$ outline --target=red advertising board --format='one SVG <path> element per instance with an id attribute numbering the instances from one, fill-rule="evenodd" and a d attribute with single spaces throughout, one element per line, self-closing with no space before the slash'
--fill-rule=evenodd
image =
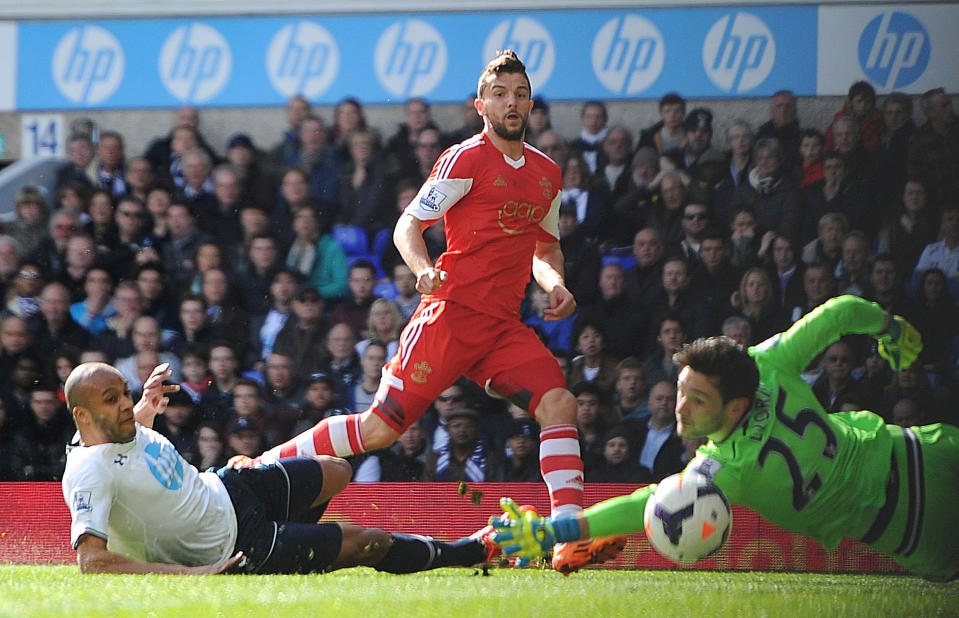
<path id="1" fill-rule="evenodd" d="M 456 483 L 354 483 L 331 502 L 323 520 L 347 522 L 394 531 L 427 534 L 444 539 L 453 539 L 470 534 L 482 526 L 491 515 L 497 514 L 499 496 L 510 496 L 519 503 L 534 505 L 541 514 L 549 511 L 549 503 L 545 485 L 538 483 L 492 483 L 472 484 L 464 493 Z M 763 520 L 748 508 L 735 506 L 732 533 L 726 545 L 713 557 L 687 568 L 698 569 L 838 572 L 898 572 L 902 569 L 890 559 L 855 541 L 845 541 L 831 552 L 806 537 L 787 532 Z M 0 562 L 72 562 L 76 558 L 69 544 L 70 517 L 58 483 L 0 483 Z M 631 536 L 625 550 L 604 567 L 655 569 L 679 568 L 657 554 L 642 533 Z M 632 491 L 638 486 L 621 484 L 588 484 L 585 496 L 587 505 Z"/>

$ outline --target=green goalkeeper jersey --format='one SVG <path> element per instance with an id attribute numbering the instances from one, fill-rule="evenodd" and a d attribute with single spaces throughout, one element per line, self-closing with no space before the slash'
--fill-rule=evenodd
<path id="1" fill-rule="evenodd" d="M 760 382 L 753 405 L 733 432 L 720 443 L 708 442 L 687 466 L 711 477 L 732 503 L 748 506 L 769 521 L 785 529 L 811 537 L 831 549 L 844 537 L 861 538 L 868 530 L 885 499 L 885 488 L 890 468 L 892 437 L 881 418 L 870 412 L 826 413 L 800 374 L 814 357 L 845 333 L 878 334 L 886 319 L 879 305 L 849 295 L 830 300 L 797 322 L 788 330 L 748 350 L 759 368 Z M 642 529 L 642 511 L 654 485 L 638 490 L 625 505 L 616 500 L 586 510 L 592 536 L 622 535 L 626 517 L 635 520 L 634 532 Z"/>

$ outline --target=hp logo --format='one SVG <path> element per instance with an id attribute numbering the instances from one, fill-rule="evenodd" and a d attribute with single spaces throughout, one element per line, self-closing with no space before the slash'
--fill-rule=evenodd
<path id="1" fill-rule="evenodd" d="M 622 94 L 634 94 L 643 91 L 655 82 L 661 74 L 665 59 L 665 44 L 661 33 L 653 23 L 642 17 L 635 15 L 629 15 L 619 18 L 615 18 L 605 23 L 596 35 L 592 45 L 591 58 L 594 72 L 601 83 L 612 92 Z"/>
<path id="2" fill-rule="evenodd" d="M 930 38 L 926 30 L 918 20 L 910 14 L 895 11 L 882 13 L 867 24 L 860 37 L 858 47 L 859 62 L 866 76 L 875 83 L 887 89 L 892 90 L 908 86 L 917 80 L 927 68 L 931 54 Z"/>
<path id="3" fill-rule="evenodd" d="M 327 90 L 338 73 L 340 58 L 338 47 L 334 39 L 326 29 L 316 24 L 305 21 L 300 21 L 283 28 L 272 38 L 267 51 L 266 66 L 270 82 L 277 91 L 286 97 L 301 94 L 310 99 L 317 97 Z"/>
<path id="4" fill-rule="evenodd" d="M 482 61 L 484 65 L 495 56 L 497 50 L 513 49 L 524 63 L 534 90 L 542 89 L 548 81 L 554 68 L 556 57 L 554 43 L 549 33 L 538 21 L 524 17 L 502 21 L 490 32 L 484 44 Z"/>
<path id="5" fill-rule="evenodd" d="M 192 23 L 176 29 L 163 43 L 159 58 L 159 69 L 161 80 L 169 93 L 182 101 L 195 102 L 203 102 L 216 96 L 224 87 L 230 76 L 232 65 L 232 56 L 230 48 L 226 40 L 217 30 L 199 23 Z"/>
<path id="6" fill-rule="evenodd" d="M 445 43 L 439 32 L 429 24 L 419 19 L 410 19 L 405 21 L 397 22 L 388 27 L 377 42 L 374 55 L 374 64 L 378 79 L 386 90 L 398 96 L 406 98 L 425 95 L 435 88 L 444 75 L 447 67 L 447 51 Z"/>
<path id="7" fill-rule="evenodd" d="M 708 33 L 704 42 L 702 53 L 703 65 L 709 79 L 719 88 L 728 92 L 747 92 L 759 86 L 767 77 L 771 71 L 775 62 L 775 41 L 769 29 L 762 20 L 749 13 L 737 13 L 732 16 L 726 15 L 714 24 Z"/>
<path id="8" fill-rule="evenodd" d="M 72 102 L 90 105 L 98 103 L 110 97 L 117 89 L 124 75 L 125 65 L 123 50 L 116 38 L 109 31 L 97 26 L 81 26 L 70 30 L 61 38 L 54 51 L 52 62 L 52 71 L 55 84 L 62 94 Z"/>

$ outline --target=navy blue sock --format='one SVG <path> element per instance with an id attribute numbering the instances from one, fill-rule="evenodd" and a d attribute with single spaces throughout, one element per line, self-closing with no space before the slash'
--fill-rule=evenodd
<path id="1" fill-rule="evenodd" d="M 457 566 L 470 566 L 485 561 L 487 551 L 482 543 L 468 538 L 464 538 L 452 543 L 442 542 L 426 536 L 393 533 L 391 546 L 386 555 L 374 568 L 379 571 L 400 574 L 411 573 L 444 567 Z"/>

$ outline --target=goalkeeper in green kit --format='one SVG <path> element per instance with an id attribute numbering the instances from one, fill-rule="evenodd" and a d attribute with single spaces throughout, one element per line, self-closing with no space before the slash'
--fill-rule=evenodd
<path id="1" fill-rule="evenodd" d="M 787 330 L 747 350 L 724 336 L 697 340 L 675 353 L 673 360 L 680 368 L 676 406 L 677 430 L 685 438 L 710 438 L 686 468 L 706 475 L 724 492 L 730 502 L 745 505 L 779 527 L 810 537 L 831 549 L 844 537 L 857 539 L 886 554 L 913 573 L 941 582 L 959 577 L 959 535 L 954 532 L 959 505 L 959 428 L 941 424 L 904 428 L 886 424 L 878 415 L 867 411 L 827 414 L 800 375 L 809 362 L 830 344 L 846 333 L 872 334 L 878 339 L 880 353 L 896 371 L 909 366 L 922 348 L 918 332 L 902 318 L 885 314 L 879 305 L 851 296 L 841 296 L 822 304 Z M 553 544 L 581 539 L 623 535 L 642 531 L 644 507 L 655 486 L 646 486 L 633 493 L 601 502 L 580 513 L 543 519 L 532 512 L 519 512 L 512 500 L 503 498 L 504 517 L 491 519 L 496 541 L 508 554 L 532 558 L 549 551 Z"/>

